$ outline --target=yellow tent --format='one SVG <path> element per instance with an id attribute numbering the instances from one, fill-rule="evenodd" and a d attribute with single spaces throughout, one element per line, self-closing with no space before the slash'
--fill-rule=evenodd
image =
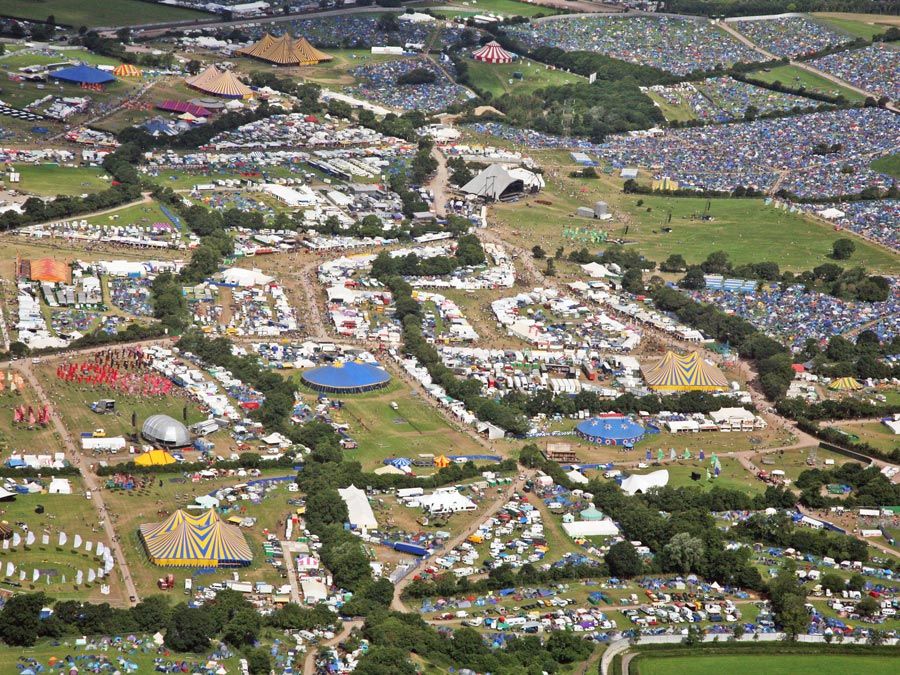
<path id="1" fill-rule="evenodd" d="M 113 74 L 118 77 L 142 77 L 142 72 L 132 64 L 121 64 L 113 70 Z"/>
<path id="2" fill-rule="evenodd" d="M 843 377 L 835 380 L 829 385 L 829 389 L 839 391 L 856 391 L 862 389 L 863 387 L 854 377 Z"/>
<path id="3" fill-rule="evenodd" d="M 728 381 L 718 368 L 704 361 L 696 351 L 683 356 L 670 351 L 660 360 L 652 365 L 641 365 L 642 372 L 649 387 L 656 391 L 722 391 L 728 389 Z"/>
<path id="4" fill-rule="evenodd" d="M 444 455 L 440 455 L 434 459 L 434 465 L 438 468 L 444 468 L 450 465 L 451 461 Z"/>
<path id="5" fill-rule="evenodd" d="M 135 464 L 139 466 L 157 466 L 168 465 L 176 462 L 175 458 L 169 453 L 163 450 L 152 450 L 141 455 L 135 460 Z"/>

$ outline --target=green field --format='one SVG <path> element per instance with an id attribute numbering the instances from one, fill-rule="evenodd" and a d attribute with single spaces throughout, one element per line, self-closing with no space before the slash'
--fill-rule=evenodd
<path id="1" fill-rule="evenodd" d="M 837 428 L 842 431 L 858 436 L 861 441 L 886 452 L 890 452 L 900 447 L 900 436 L 895 435 L 888 427 L 880 422 L 870 422 L 866 423 L 861 423 L 841 425 Z"/>
<path id="2" fill-rule="evenodd" d="M 855 37 L 860 37 L 867 40 L 871 40 L 874 36 L 882 34 L 890 27 L 888 25 L 875 23 L 879 19 L 879 15 L 866 16 L 867 21 L 863 21 L 839 16 L 829 15 L 815 15 L 818 20 L 824 23 L 829 24 Z M 885 17 L 887 18 L 896 20 L 896 17 Z M 871 19 L 872 23 L 867 20 Z"/>
<path id="3" fill-rule="evenodd" d="M 84 498 L 80 479 L 73 476 L 70 480 L 73 491 L 72 495 L 46 494 L 18 495 L 15 500 L 0 504 L 0 519 L 10 523 L 25 523 L 37 535 L 37 541 L 30 547 L 20 546 L 18 550 L 0 550 L 0 564 L 4 569 L 9 561 L 17 568 L 12 578 L 18 585 L 18 570 L 24 569 L 29 576 L 21 585 L 26 590 L 43 591 L 58 599 L 77 598 L 121 604 L 124 598 L 118 576 L 114 571 L 109 578 L 111 595 L 105 596 L 100 593 L 100 584 L 96 582 L 90 587 L 85 584 L 80 587 L 75 586 L 76 571 L 82 570 L 86 578 L 88 567 L 98 568 L 98 561 L 94 554 L 72 549 L 73 535 L 78 534 L 85 540 L 107 542 L 98 525 L 98 515 L 91 502 Z M 59 531 L 68 534 L 69 542 L 62 547 L 57 547 Z M 33 584 L 30 575 L 35 568 L 42 570 L 42 576 Z M 43 531 L 50 533 L 50 544 L 42 545 L 40 536 Z M 11 590 L 19 587 L 3 580 L 0 588 Z M 44 513 L 38 515 L 34 509 L 39 505 L 44 506 Z M 24 538 L 24 532 L 19 530 L 20 535 Z"/>
<path id="4" fill-rule="evenodd" d="M 494 207 L 494 218 L 510 228 L 513 236 L 521 235 L 532 244 L 538 243 L 547 251 L 561 244 L 568 250 L 582 246 L 562 236 L 564 227 L 582 226 L 606 231 L 611 238 L 622 239 L 652 260 L 661 262 L 674 253 L 681 253 L 689 263 L 701 263 L 710 252 L 725 250 L 735 265 L 776 259 L 783 270 L 807 270 L 829 261 L 832 242 L 838 237 L 831 228 L 800 215 L 765 206 L 760 199 L 716 199 L 626 195 L 614 186 L 622 184 L 618 179 L 576 180 L 561 176 L 540 195 L 551 204 L 529 203 L 530 208 L 523 208 L 521 204 L 502 204 Z M 875 271 L 897 273 L 900 267 L 897 256 L 857 238 L 853 263 Z M 613 216 L 613 221 L 602 222 L 571 218 L 577 207 L 590 204 L 599 199 L 606 201 Z M 712 220 L 705 221 L 700 218 L 708 203 Z"/>
<path id="5" fill-rule="evenodd" d="M 472 83 L 477 87 L 489 91 L 495 96 L 499 96 L 505 93 L 526 94 L 545 87 L 569 84 L 585 80 L 584 78 L 561 70 L 553 70 L 542 64 L 528 60 L 524 60 L 508 64 L 490 64 L 469 59 L 467 62 Z M 516 79 L 513 73 L 519 73 L 523 75 L 522 79 Z"/>
<path id="6" fill-rule="evenodd" d="M 78 0 L 0 0 L 0 14 L 23 19 L 46 20 L 51 14 L 57 23 L 66 24 L 77 28 L 83 25 L 90 27 L 112 27 L 134 25 L 158 22 L 196 20 L 214 18 L 209 13 L 137 0 L 114 0 L 109 2 L 89 3 Z"/>
<path id="7" fill-rule="evenodd" d="M 900 180 L 900 154 L 894 154 L 874 160 L 870 165 L 872 169 L 889 175 Z"/>
<path id="8" fill-rule="evenodd" d="M 395 60 L 402 58 L 394 55 L 374 55 L 367 49 L 328 49 L 327 53 L 332 56 L 333 60 L 313 65 L 280 69 L 277 74 L 281 77 L 313 82 L 332 86 L 353 84 L 356 78 L 349 72 L 357 67 Z M 254 59 L 238 57 L 233 59 L 239 70 L 249 73 L 260 71 L 265 72 L 272 72 L 271 65 Z"/>
<path id="9" fill-rule="evenodd" d="M 784 86 L 802 87 L 809 91 L 834 95 L 843 94 L 846 99 L 851 102 L 861 102 L 865 100 L 865 96 L 859 93 L 836 84 L 820 76 L 793 65 L 786 65 L 748 73 L 749 76 L 767 83 L 781 82 Z"/>
<path id="10" fill-rule="evenodd" d="M 768 675 L 840 675 L 865 672 L 869 675 L 890 675 L 896 672 L 896 663 L 892 658 L 884 656 L 814 655 L 767 655 L 763 653 L 756 655 L 700 655 L 681 657 L 664 657 L 642 656 L 631 663 L 631 672 L 641 675 L 720 675 L 725 672 L 731 675 L 757 675 L 761 673 Z"/>
<path id="11" fill-rule="evenodd" d="M 334 420 L 349 425 L 349 435 L 360 445 L 357 449 L 345 450 L 345 458 L 361 462 L 364 470 L 372 470 L 383 465 L 383 459 L 394 457 L 406 457 L 413 458 L 420 453 L 443 454 L 484 454 L 485 448 L 467 434 L 452 428 L 434 408 L 417 393 L 410 390 L 405 384 L 395 380 L 385 389 L 365 394 L 338 397 L 343 401 L 343 409 L 330 411 Z M 306 400 L 312 404 L 315 399 L 310 394 Z M 390 407 L 391 402 L 397 403 L 397 411 Z"/>
<path id="12" fill-rule="evenodd" d="M 552 8 L 515 0 L 482 0 L 454 1 L 443 4 L 441 9 L 433 13 L 452 16 L 462 16 L 478 14 L 495 14 L 507 16 L 517 16 L 531 17 L 537 15 L 554 15 L 560 13 Z M 444 9 L 448 6 L 461 9 Z"/>
<path id="13" fill-rule="evenodd" d="M 165 215 L 156 201 L 134 204 L 104 215 L 93 216 L 86 219 L 91 225 L 110 226 L 114 225 L 121 226 L 128 225 L 149 226 L 156 222 L 171 222 Z"/>
<path id="14" fill-rule="evenodd" d="M 659 95 L 651 91 L 645 92 L 657 105 L 667 121 L 685 121 L 692 120 L 696 118 L 693 112 L 687 103 L 683 102 L 677 105 L 671 103 L 665 100 Z"/>
<path id="15" fill-rule="evenodd" d="M 105 190 L 110 186 L 110 182 L 104 179 L 105 173 L 102 169 L 94 167 L 69 167 L 52 164 L 35 165 L 21 164 L 14 167 L 20 174 L 20 183 L 10 186 L 20 190 L 42 196 L 71 195 L 78 195 Z"/>
<path id="16" fill-rule="evenodd" d="M 120 61 L 109 57 L 91 52 L 85 49 L 67 49 L 55 51 L 52 55 L 38 54 L 21 51 L 0 59 L 0 68 L 10 71 L 15 71 L 20 68 L 35 65 L 47 65 L 66 61 L 75 62 L 84 62 L 91 65 L 119 65 Z"/>

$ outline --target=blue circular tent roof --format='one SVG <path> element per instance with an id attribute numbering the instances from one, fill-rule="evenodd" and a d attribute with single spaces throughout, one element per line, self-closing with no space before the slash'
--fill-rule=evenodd
<path id="1" fill-rule="evenodd" d="M 627 417 L 607 417 L 605 418 L 592 418 L 584 421 L 577 425 L 575 430 L 578 435 L 591 442 L 607 445 L 632 445 L 640 441 L 645 432 L 644 428 Z"/>
<path id="2" fill-rule="evenodd" d="M 303 373 L 302 378 L 307 385 L 319 391 L 338 393 L 358 393 L 375 389 L 385 386 L 390 381 L 390 375 L 383 369 L 375 365 L 350 361 L 312 369 Z"/>

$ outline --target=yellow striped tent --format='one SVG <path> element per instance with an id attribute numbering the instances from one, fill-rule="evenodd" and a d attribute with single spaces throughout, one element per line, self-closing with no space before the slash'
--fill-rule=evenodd
<path id="1" fill-rule="evenodd" d="M 162 566 L 215 567 L 249 565 L 252 560 L 252 553 L 238 527 L 223 522 L 213 509 L 194 515 L 179 509 L 163 522 L 141 525 L 139 529 L 140 536 L 150 559 L 154 564 Z"/>
<path id="2" fill-rule="evenodd" d="M 280 66 L 313 65 L 325 61 L 331 61 L 333 57 L 317 49 L 305 38 L 294 39 L 289 33 L 285 33 L 276 39 L 267 33 L 256 43 L 235 52 L 240 55 L 258 59 Z"/>
<path id="3" fill-rule="evenodd" d="M 142 72 L 138 68 L 131 64 L 122 64 L 113 69 L 113 74 L 118 77 L 142 77 Z"/>
<path id="4" fill-rule="evenodd" d="M 642 365 L 642 372 L 648 386 L 655 391 L 720 391 L 728 389 L 728 381 L 717 367 L 704 361 L 696 351 L 686 355 L 680 355 L 670 351 L 664 357 L 654 364 L 650 365 Z"/>
<path id="5" fill-rule="evenodd" d="M 233 72 L 226 70 L 220 70 L 214 65 L 210 65 L 204 71 L 193 77 L 186 78 L 185 81 L 187 85 L 202 92 L 216 96 L 234 99 L 243 98 L 253 98 L 253 92 L 249 87 L 239 80 Z"/>
<path id="6" fill-rule="evenodd" d="M 829 384 L 829 389 L 837 391 L 856 391 L 862 389 L 863 387 L 854 377 L 843 377 L 835 380 Z"/>

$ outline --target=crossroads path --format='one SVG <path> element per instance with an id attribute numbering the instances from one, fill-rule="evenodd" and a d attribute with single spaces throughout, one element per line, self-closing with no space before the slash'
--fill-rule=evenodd
<path id="1" fill-rule="evenodd" d="M 137 590 L 133 580 L 117 534 L 114 528 L 103 497 L 98 478 L 85 463 L 83 458 L 71 435 L 56 411 L 53 402 L 34 373 L 28 360 L 12 363 L 13 368 L 22 374 L 34 391 L 40 404 L 49 406 L 51 412 L 51 421 L 56 432 L 62 440 L 69 463 L 78 469 L 86 487 L 91 493 L 91 502 L 98 513 L 99 519 L 115 558 L 117 566 L 124 584 L 130 605 L 136 604 L 139 600 Z"/>

